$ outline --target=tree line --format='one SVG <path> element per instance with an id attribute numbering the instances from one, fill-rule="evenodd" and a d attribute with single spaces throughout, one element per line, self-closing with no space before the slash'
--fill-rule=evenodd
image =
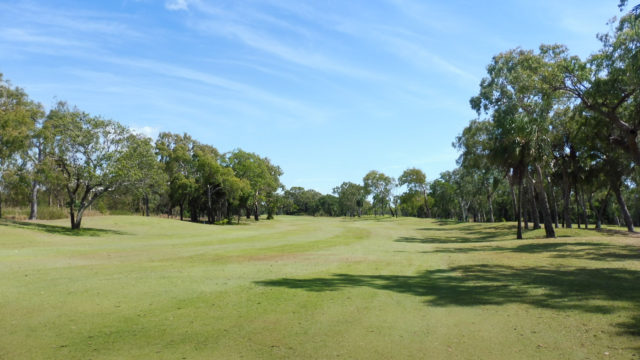
<path id="1" fill-rule="evenodd" d="M 555 228 L 593 225 L 599 229 L 603 223 L 623 224 L 632 232 L 640 219 L 639 174 L 635 166 L 640 160 L 640 4 L 619 19 L 611 33 L 598 35 L 603 47 L 585 59 L 572 55 L 564 45 L 542 45 L 536 50 L 517 48 L 503 52 L 493 57 L 480 84 L 478 94 L 470 99 L 470 106 L 478 114 L 454 141 L 453 146 L 461 153 L 456 169 L 444 172 L 431 182 L 421 169 L 407 168 L 397 179 L 375 170 L 366 174 L 360 183 L 344 182 L 327 194 L 295 186 L 287 189 L 279 182 L 283 170 L 265 157 L 238 149 L 224 153 L 185 134 L 161 133 L 156 140 L 135 133 L 118 123 L 88 114 L 61 102 L 47 112 L 21 89 L 0 77 L 0 217 L 3 203 L 19 206 L 30 204 L 30 220 L 37 217 L 39 203 L 45 196 L 50 206 L 66 207 L 72 228 L 80 228 L 83 215 L 90 208 L 151 212 L 206 223 L 229 223 L 242 217 L 259 219 L 261 214 L 270 219 L 276 214 L 326 216 L 388 215 L 445 218 L 480 222 L 517 221 L 517 238 L 522 238 L 523 229 L 544 227 L 547 237 L 555 237 Z M 620 1 L 621 10 L 627 1 Z"/>
<path id="2" fill-rule="evenodd" d="M 187 215 L 191 221 L 213 223 L 253 216 L 257 220 L 264 211 L 270 219 L 275 213 L 275 192 L 281 188 L 280 178 L 282 170 L 265 157 L 238 149 L 222 154 L 214 147 L 197 141 L 187 134 L 161 133 L 155 141 L 132 131 L 117 122 L 93 116 L 61 101 L 46 113 L 42 105 L 30 99 L 23 89 L 14 86 L 0 76 L 0 218 L 4 202 L 19 206 L 29 204 L 29 219 L 37 219 L 41 197 L 47 197 L 49 206 L 66 207 L 72 229 L 80 229 L 84 213 L 92 207 L 117 209 L 130 205 L 133 198 L 139 204 L 147 216 L 152 212 L 178 216 L 181 220 Z"/>

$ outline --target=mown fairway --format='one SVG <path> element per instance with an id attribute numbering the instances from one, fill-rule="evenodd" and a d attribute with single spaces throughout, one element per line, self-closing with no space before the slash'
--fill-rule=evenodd
<path id="1" fill-rule="evenodd" d="M 404 359 L 408 358 L 553 359 L 639 359 L 640 351 L 640 239 L 581 230 L 560 231 L 558 240 L 544 240 L 540 231 L 526 233 L 527 240 L 516 241 L 512 224 L 451 224 L 430 220 L 408 219 L 375 219 L 357 220 L 298 217 L 279 217 L 274 221 L 238 226 L 208 226 L 166 219 L 116 216 L 87 218 L 79 234 L 66 230 L 67 222 L 32 224 L 0 223 L 0 359 L 112 359 L 133 358 L 176 359 L 287 358 Z"/>

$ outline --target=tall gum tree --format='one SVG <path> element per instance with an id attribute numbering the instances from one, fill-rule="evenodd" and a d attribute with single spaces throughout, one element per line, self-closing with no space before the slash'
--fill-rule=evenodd
<path id="1" fill-rule="evenodd" d="M 409 168 L 404 171 L 398 179 L 398 185 L 401 186 L 406 185 L 409 191 L 413 191 L 418 192 L 422 195 L 424 203 L 425 210 L 425 214 L 427 218 L 431 218 L 431 212 L 429 204 L 428 196 L 428 192 L 429 186 L 425 173 L 421 170 L 416 168 Z"/>
<path id="2" fill-rule="evenodd" d="M 3 176 L 4 169 L 14 156 L 20 152 L 28 149 L 29 145 L 30 136 L 35 126 L 35 122 L 41 115 L 42 109 L 41 105 L 30 100 L 27 94 L 21 88 L 12 86 L 10 82 L 4 80 L 3 76 L 0 72 L 0 219 L 2 216 Z"/>
<path id="3" fill-rule="evenodd" d="M 548 136 L 550 116 L 553 108 L 553 92 L 546 92 L 540 84 L 539 74 L 546 70 L 542 57 L 529 50 L 514 49 L 495 56 L 487 68 L 487 76 L 480 82 L 480 94 L 470 100 L 472 108 L 480 114 L 488 113 L 493 124 L 492 141 L 495 145 L 491 148 L 496 159 L 510 168 L 513 177 L 518 188 L 516 215 L 518 219 L 517 239 L 522 239 L 521 223 L 523 183 L 531 166 L 535 174 L 535 185 L 540 197 L 546 237 L 555 238 L 546 191 L 544 187 L 544 176 L 541 164 L 547 161 L 546 157 L 549 152 Z"/>

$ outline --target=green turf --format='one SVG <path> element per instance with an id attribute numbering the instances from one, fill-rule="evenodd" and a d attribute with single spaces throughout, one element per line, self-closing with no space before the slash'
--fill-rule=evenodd
<path id="1" fill-rule="evenodd" d="M 212 226 L 155 218 L 115 216 L 85 218 L 81 232 L 66 230 L 66 221 L 26 222 L 0 222 L 0 359 L 232 359 L 236 358 L 351 359 L 640 359 L 640 239 L 607 232 L 560 229 L 558 239 L 545 240 L 541 229 L 525 233 L 525 240 L 514 241 L 514 224 L 464 224 L 415 219 L 346 219 L 290 217 L 238 226 Z"/>

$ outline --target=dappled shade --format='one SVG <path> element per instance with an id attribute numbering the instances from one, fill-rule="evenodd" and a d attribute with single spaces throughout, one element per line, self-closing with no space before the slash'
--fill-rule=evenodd
<path id="1" fill-rule="evenodd" d="M 366 287 L 416 296 L 424 298 L 425 304 L 432 306 L 467 306 L 524 304 L 540 308 L 606 314 L 613 313 L 619 310 L 640 307 L 640 271 L 615 268 L 602 268 L 598 269 L 584 268 L 524 267 L 484 264 L 479 264 L 424 271 L 416 275 L 373 275 L 335 274 L 329 277 L 302 279 L 283 278 L 256 282 L 260 285 L 296 289 L 317 292 L 332 291 L 356 287 Z M 640 331 L 638 320 L 619 324 L 623 332 L 638 335 Z"/>

